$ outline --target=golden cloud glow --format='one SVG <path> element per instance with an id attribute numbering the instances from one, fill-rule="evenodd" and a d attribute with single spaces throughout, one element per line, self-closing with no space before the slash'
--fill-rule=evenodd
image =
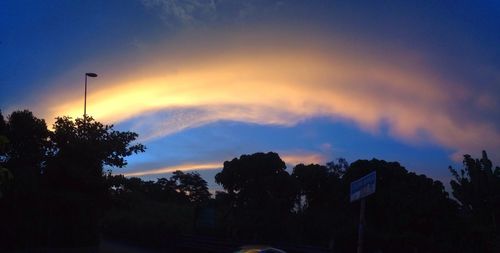
<path id="1" fill-rule="evenodd" d="M 293 165 L 293 166 L 297 165 L 301 163 L 306 164 L 324 164 L 328 161 L 327 160 L 323 155 L 315 153 L 305 153 L 301 154 L 286 154 L 282 156 L 281 157 L 283 161 L 287 164 Z"/>
<path id="2" fill-rule="evenodd" d="M 382 122 L 388 122 L 391 135 L 411 141 L 418 141 L 424 138 L 421 133 L 434 142 L 464 152 L 487 148 L 500 149 L 500 134 L 487 122 L 473 122 L 465 125 L 452 109 L 463 92 L 461 86 L 444 81 L 431 71 L 426 69 L 422 61 L 402 54 L 382 55 L 333 42 L 326 38 L 293 34 L 254 33 L 250 35 L 213 35 L 217 38 L 205 38 L 197 40 L 187 36 L 171 42 L 171 46 L 158 48 L 153 55 L 146 56 L 132 67 L 122 70 L 110 68 L 108 77 L 91 81 L 98 84 L 89 88 L 87 112 L 98 120 L 109 122 L 122 122 L 141 116 L 141 121 L 134 124 L 135 129 L 142 137 L 143 141 L 157 138 L 190 128 L 222 120 L 230 120 L 266 124 L 290 126 L 312 117 L 323 116 L 355 122 L 366 131 L 377 132 Z M 41 102 L 49 108 L 41 114 L 49 120 L 57 115 L 68 115 L 76 117 L 82 114 L 82 99 L 71 95 L 67 89 L 54 91 Z M 171 117 L 160 119 L 154 116 L 156 112 L 172 110 L 181 111 Z M 125 72 L 135 72 L 134 76 L 119 77 Z M 152 115 L 149 121 L 146 115 Z"/>
<path id="3" fill-rule="evenodd" d="M 183 171 L 193 171 L 214 170 L 218 170 L 223 168 L 223 163 L 212 162 L 214 163 L 190 163 L 153 169 L 150 169 L 127 173 L 122 174 L 127 177 L 135 177 L 164 174 L 174 172 L 178 170 Z M 309 153 L 296 153 L 292 154 L 286 154 L 280 157 L 287 164 L 294 166 L 301 163 L 308 164 L 314 163 L 315 164 L 324 164 L 326 160 L 321 154 Z"/>
<path id="4" fill-rule="evenodd" d="M 154 175 L 170 173 L 177 171 L 177 170 L 182 171 L 192 171 L 211 170 L 218 169 L 222 168 L 222 164 L 218 163 L 202 163 L 200 164 L 185 164 L 167 167 L 148 170 L 128 173 L 124 173 L 123 175 L 127 177 L 136 177 L 150 175 Z"/>

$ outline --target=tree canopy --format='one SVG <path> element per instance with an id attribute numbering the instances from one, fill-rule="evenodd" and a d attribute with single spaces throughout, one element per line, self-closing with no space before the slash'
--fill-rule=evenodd
<path id="1" fill-rule="evenodd" d="M 482 150 L 482 155 L 480 159 L 474 159 L 469 154 L 464 155 L 463 162 L 463 168 L 458 171 L 450 166 L 449 169 L 454 177 L 450 183 L 452 190 L 453 196 L 459 201 L 462 212 L 465 216 L 467 222 L 471 229 L 470 233 L 471 237 L 476 238 L 473 241 L 479 249 L 486 251 L 488 247 L 500 250 L 500 238 L 498 230 L 500 223 L 500 167 L 494 167 L 486 152 Z"/>
<path id="2" fill-rule="evenodd" d="M 278 236 L 283 233 L 279 232 L 279 227 L 286 221 L 285 217 L 289 215 L 295 202 L 296 192 L 296 186 L 293 180 L 286 170 L 286 166 L 277 153 L 270 152 L 268 153 L 257 153 L 250 155 L 243 155 L 239 158 L 224 162 L 224 167 L 215 177 L 215 181 L 222 186 L 227 191 L 232 211 L 234 233 L 239 233 L 258 238 L 268 238 L 273 235 Z"/>
<path id="3" fill-rule="evenodd" d="M 343 178 L 346 183 L 344 196 L 348 196 L 349 183 L 372 171 L 377 171 L 377 186 L 376 193 L 372 196 L 367 198 L 367 222 L 368 232 L 374 243 L 373 247 L 378 247 L 390 251 L 400 250 L 430 252 L 436 251 L 445 253 L 453 248 L 451 241 L 456 240 L 455 222 L 457 211 L 456 203 L 450 199 L 441 182 L 413 172 L 409 172 L 397 162 L 388 162 L 381 160 L 374 159 L 372 160 L 359 160 L 351 164 Z"/>
<path id="4" fill-rule="evenodd" d="M 6 158 L 5 148 L 8 143 L 8 140 L 5 134 L 6 123 L 2 114 L 0 110 L 0 198 L 2 198 L 3 194 L 12 180 L 13 178 L 12 173 L 7 169 L 1 166 Z"/>
<path id="5" fill-rule="evenodd" d="M 377 191 L 366 199 L 366 249 L 371 251 L 396 252 L 497 252 L 500 247 L 500 236 L 498 232 L 500 209 L 500 167 L 495 167 L 484 150 L 479 160 L 464 154 L 463 168 L 457 170 L 450 167 L 452 193 L 454 198 L 450 198 L 442 182 L 409 171 L 399 163 L 375 159 L 369 160 L 358 160 L 350 164 L 343 158 L 324 164 L 299 164 L 289 172 L 284 161 L 274 152 L 247 154 L 224 162 L 222 170 L 215 175 L 215 182 L 224 188 L 212 200 L 207 183 L 197 172 L 174 171 L 169 178 L 163 177 L 153 181 L 113 174 L 110 169 L 127 166 L 127 156 L 145 151 L 145 146 L 136 142 L 137 133 L 116 131 L 113 126 L 101 124 L 90 117 L 73 119 L 66 117 L 57 118 L 52 129 L 48 130 L 45 121 L 34 116 L 31 111 L 14 111 L 5 119 L 0 111 L 0 217 L 7 217 L 0 227 L 0 246 L 9 249 L 48 247 L 69 247 L 94 245 L 98 242 L 100 233 L 122 239 L 161 244 L 165 242 L 165 234 L 172 235 L 184 233 L 204 235 L 209 234 L 238 240 L 295 242 L 325 246 L 340 252 L 351 252 L 356 244 L 360 202 L 349 202 L 349 188 L 351 183 L 372 171 L 377 171 Z"/>
<path id="6" fill-rule="evenodd" d="M 188 200 L 192 202 L 199 203 L 206 202 L 210 198 L 210 194 L 208 190 L 207 183 L 197 172 L 190 172 L 186 173 L 181 171 L 175 171 L 170 179 L 170 181 L 176 191 L 184 195 Z"/>
<path id="7" fill-rule="evenodd" d="M 61 117 L 56 119 L 53 127 L 54 131 L 50 133 L 51 155 L 47 161 L 47 167 L 45 173 L 52 186 L 56 186 L 62 184 L 66 187 L 88 187 L 88 189 L 100 189 L 105 186 L 102 181 L 103 179 L 104 166 L 115 167 L 121 168 L 127 164 L 125 158 L 135 153 L 144 152 L 145 148 L 142 144 L 131 144 L 138 136 L 136 133 L 115 131 L 112 125 L 104 125 L 90 117 L 73 120 L 68 117 Z"/>
<path id="8" fill-rule="evenodd" d="M 224 162 L 223 170 L 215 175 L 215 181 L 219 184 L 234 198 L 236 206 L 243 208 L 261 208 L 267 205 L 277 205 L 281 211 L 290 209 L 293 205 L 295 190 L 294 185 L 286 169 L 286 166 L 277 153 L 270 152 L 268 153 L 257 153 L 250 155 L 243 155 L 239 158 L 234 158 L 233 160 Z"/>
<path id="9" fill-rule="evenodd" d="M 0 237 L 5 247 L 32 247 L 43 244 L 68 245 L 85 245 L 96 243 L 98 239 L 98 225 L 106 205 L 107 191 L 103 172 L 104 166 L 113 167 L 122 167 L 126 165 L 126 157 L 132 154 L 144 151 L 144 145 L 131 143 L 138 137 L 136 133 L 115 131 L 112 126 L 104 125 L 89 118 L 73 120 L 67 117 L 57 118 L 52 130 L 48 129 L 44 120 L 36 117 L 28 110 L 11 112 L 6 121 L 0 113 L 0 186 L 3 197 L 0 202 L 0 214 L 4 217 L 9 217 L 0 229 Z"/>

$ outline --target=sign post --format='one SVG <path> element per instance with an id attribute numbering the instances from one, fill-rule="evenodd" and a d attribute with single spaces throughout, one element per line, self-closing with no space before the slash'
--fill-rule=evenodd
<path id="1" fill-rule="evenodd" d="M 355 181 L 351 182 L 350 197 L 350 201 L 352 202 L 360 200 L 360 218 L 358 230 L 358 238 L 357 253 L 362 253 L 363 251 L 364 236 L 365 224 L 365 205 L 366 207 L 365 197 L 370 195 L 374 193 L 376 188 L 376 172 L 374 171 L 370 173 Z"/>

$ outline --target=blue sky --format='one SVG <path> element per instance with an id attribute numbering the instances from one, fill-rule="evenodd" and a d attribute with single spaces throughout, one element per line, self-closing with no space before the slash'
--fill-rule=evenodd
<path id="1" fill-rule="evenodd" d="M 114 171 L 151 179 L 166 176 L 173 169 L 199 169 L 214 188 L 213 176 L 224 161 L 245 154 L 262 151 L 277 151 L 291 168 L 297 163 L 323 163 L 343 156 L 350 161 L 375 158 L 398 161 L 411 170 L 448 182 L 448 165 L 460 167 L 461 154 L 468 153 L 477 156 L 485 148 L 497 165 L 500 160 L 500 46 L 500 4 L 495 1 L 460 2 L 456 1 L 246 1 L 212 0 L 44 1 L 7 1 L 0 2 L 0 89 L 0 107 L 5 115 L 16 109 L 28 108 L 51 124 L 55 116 L 68 115 L 76 117 L 83 113 L 83 78 L 85 72 L 96 72 L 100 76 L 89 80 L 88 113 L 103 122 L 115 124 L 118 129 L 136 131 L 148 149 L 146 153 L 131 157 L 127 168 Z"/>

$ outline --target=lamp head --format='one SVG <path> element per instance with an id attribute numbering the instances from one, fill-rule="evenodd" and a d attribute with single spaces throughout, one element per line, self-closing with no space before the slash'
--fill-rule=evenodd
<path id="1" fill-rule="evenodd" d="M 91 77 L 97 77 L 98 75 L 94 73 L 87 73 L 84 75 Z"/>

